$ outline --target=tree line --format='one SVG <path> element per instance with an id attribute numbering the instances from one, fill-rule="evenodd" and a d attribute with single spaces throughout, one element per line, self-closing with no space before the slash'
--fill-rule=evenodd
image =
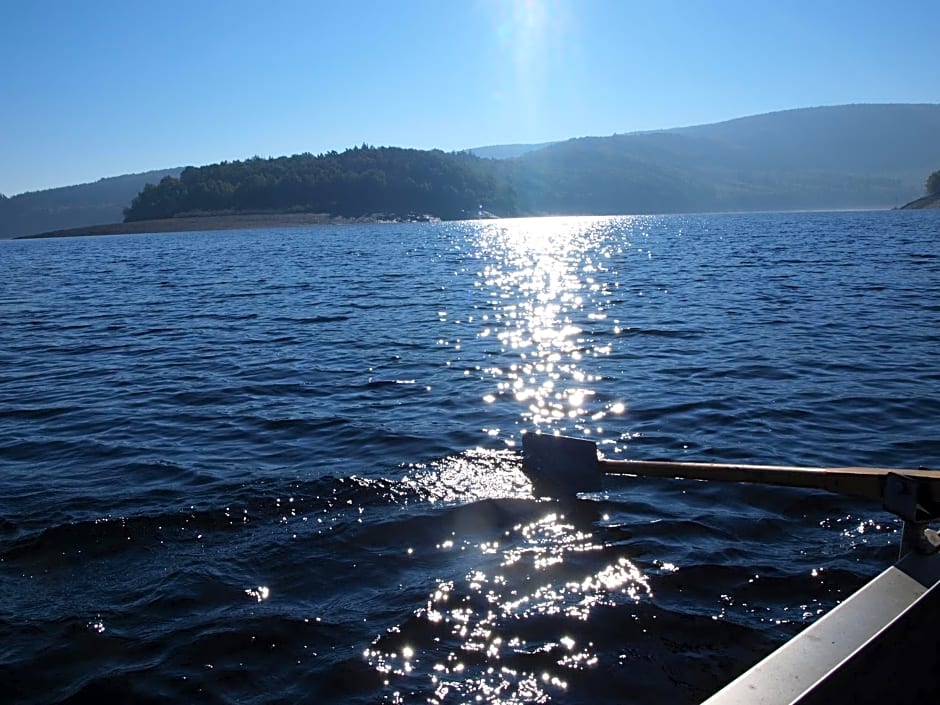
<path id="1" fill-rule="evenodd" d="M 844 106 L 832 108 L 789 111 L 697 128 L 568 140 L 505 159 L 488 159 L 469 154 L 362 145 L 345 151 L 263 159 L 258 158 L 187 168 L 141 190 L 124 212 L 126 221 L 208 214 L 275 212 L 312 212 L 343 216 L 428 214 L 445 219 L 470 217 L 482 208 L 497 215 L 595 214 L 887 207 L 926 185 L 929 194 L 940 194 L 940 173 L 934 172 L 925 182 L 909 177 L 913 170 L 932 163 L 940 152 L 934 141 L 940 106 Z M 0 200 L 0 224 L 5 207 Z M 883 125 L 896 125 L 887 134 Z"/>
<path id="2" fill-rule="evenodd" d="M 351 217 L 379 214 L 429 214 L 445 219 L 465 218 L 476 214 L 481 207 L 500 215 L 516 214 L 515 196 L 499 163 L 467 154 L 362 145 L 339 153 L 334 151 L 317 155 L 306 153 L 289 157 L 248 159 L 183 169 L 178 178 L 168 175 L 157 184 L 147 184 L 124 211 L 125 222 L 203 214 L 259 212 L 312 212 Z"/>
<path id="3" fill-rule="evenodd" d="M 929 175 L 925 183 L 925 188 L 928 195 L 935 196 L 940 196 L 940 170 L 937 170 Z"/>

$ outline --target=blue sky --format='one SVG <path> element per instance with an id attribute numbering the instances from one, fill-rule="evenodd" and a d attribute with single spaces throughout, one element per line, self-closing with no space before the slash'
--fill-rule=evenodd
<path id="1" fill-rule="evenodd" d="M 878 0 L 747 0 L 516 0 L 278 1 L 3 0 L 0 4 L 0 192 L 9 195 L 149 169 L 266 156 L 344 149 L 362 143 L 452 150 L 484 145 L 542 141 L 689 125 L 790 108 L 851 103 L 940 102 L 940 1 L 912 0 L 896 4 Z"/>

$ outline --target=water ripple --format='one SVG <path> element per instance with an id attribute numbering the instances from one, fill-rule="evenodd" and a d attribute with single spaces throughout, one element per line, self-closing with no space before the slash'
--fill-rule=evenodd
<path id="1" fill-rule="evenodd" d="M 521 434 L 537 430 L 592 437 L 610 457 L 801 464 L 939 468 L 940 249 L 936 213 L 896 212 L 542 219 L 0 242 L 0 679 L 9 700 L 24 703 L 114 701 L 284 702 L 693 703 L 832 607 L 894 559 L 900 524 L 875 506 L 806 491 L 631 478 L 612 480 L 596 496 L 568 504 L 535 501 L 519 464 Z"/>

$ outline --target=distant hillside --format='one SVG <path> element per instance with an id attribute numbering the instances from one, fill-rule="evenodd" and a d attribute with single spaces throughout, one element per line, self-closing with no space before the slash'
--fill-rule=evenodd
<path id="1" fill-rule="evenodd" d="M 925 174 L 935 169 L 940 148 L 940 104 L 893 104 L 885 105 L 859 104 L 798 109 L 740 118 L 720 123 L 675 129 L 669 132 L 714 141 L 747 156 L 747 162 L 751 167 L 770 166 L 777 169 L 810 170 L 897 175 L 912 172 L 918 190 L 922 188 Z"/>
<path id="2" fill-rule="evenodd" d="M 446 219 L 472 216 L 482 202 L 488 211 L 502 215 L 659 213 L 707 211 L 891 208 L 920 195 L 925 176 L 940 159 L 940 105 L 855 105 L 785 111 L 709 125 L 652 132 L 574 139 L 530 150 L 510 159 L 483 159 L 464 153 L 362 147 L 338 153 L 251 160 L 186 169 L 179 179 L 169 178 L 136 197 L 127 215 L 128 220 L 177 217 L 182 214 L 275 211 L 318 212 L 354 218 L 371 213 L 427 213 Z"/>
<path id="3" fill-rule="evenodd" d="M 492 159 L 508 159 L 520 156 L 529 152 L 538 150 L 558 143 L 554 142 L 546 142 L 537 144 L 520 144 L 500 145 L 472 148 L 466 151 L 478 157 Z"/>
<path id="4" fill-rule="evenodd" d="M 129 220 L 189 215 L 292 212 L 323 213 L 353 218 L 376 213 L 404 215 L 410 212 L 454 219 L 474 214 L 482 203 L 487 211 L 500 215 L 654 213 L 703 211 L 892 208 L 916 199 L 923 193 L 924 178 L 940 164 L 940 104 L 837 106 L 799 109 L 741 118 L 720 123 L 606 137 L 584 137 L 563 142 L 482 147 L 462 153 L 365 147 L 338 153 L 248 160 L 123 176 L 88 184 L 0 198 L 0 238 L 119 221 L 127 205 Z"/>
<path id="5" fill-rule="evenodd" d="M 575 139 L 524 154 L 510 162 L 520 212 L 599 213 L 867 208 L 888 208 L 904 203 L 921 194 L 925 177 L 940 161 L 940 105 L 852 105 L 793 110 L 738 119 L 722 123 L 655 132 Z"/>
<path id="6" fill-rule="evenodd" d="M 100 179 L 96 182 L 40 191 L 29 192 L 6 198 L 0 198 L 0 239 L 53 230 L 116 222 L 123 218 L 123 210 L 147 183 L 156 183 L 168 175 L 178 176 L 182 168 L 174 168 Z"/>

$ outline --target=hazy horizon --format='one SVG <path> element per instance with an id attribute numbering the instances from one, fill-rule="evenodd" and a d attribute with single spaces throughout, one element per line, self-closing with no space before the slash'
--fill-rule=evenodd
<path id="1" fill-rule="evenodd" d="M 845 8 L 801 0 L 781 6 L 767 2 L 664 2 L 650 8 L 634 2 L 554 0 L 486 0 L 451 6 L 424 0 L 391 5 L 376 1 L 337 6 L 328 3 L 274 2 L 261 14 L 247 1 L 135 5 L 106 0 L 90 8 L 59 1 L 10 6 L 0 27 L 0 94 L 8 108 L 0 116 L 0 192 L 8 196 L 130 173 L 238 159 L 341 150 L 361 143 L 451 151 L 491 145 L 524 144 L 697 125 L 798 108 L 870 103 L 937 103 L 940 99 L 934 78 L 937 5 L 917 0 L 900 12 L 880 3 L 864 1 Z"/>

